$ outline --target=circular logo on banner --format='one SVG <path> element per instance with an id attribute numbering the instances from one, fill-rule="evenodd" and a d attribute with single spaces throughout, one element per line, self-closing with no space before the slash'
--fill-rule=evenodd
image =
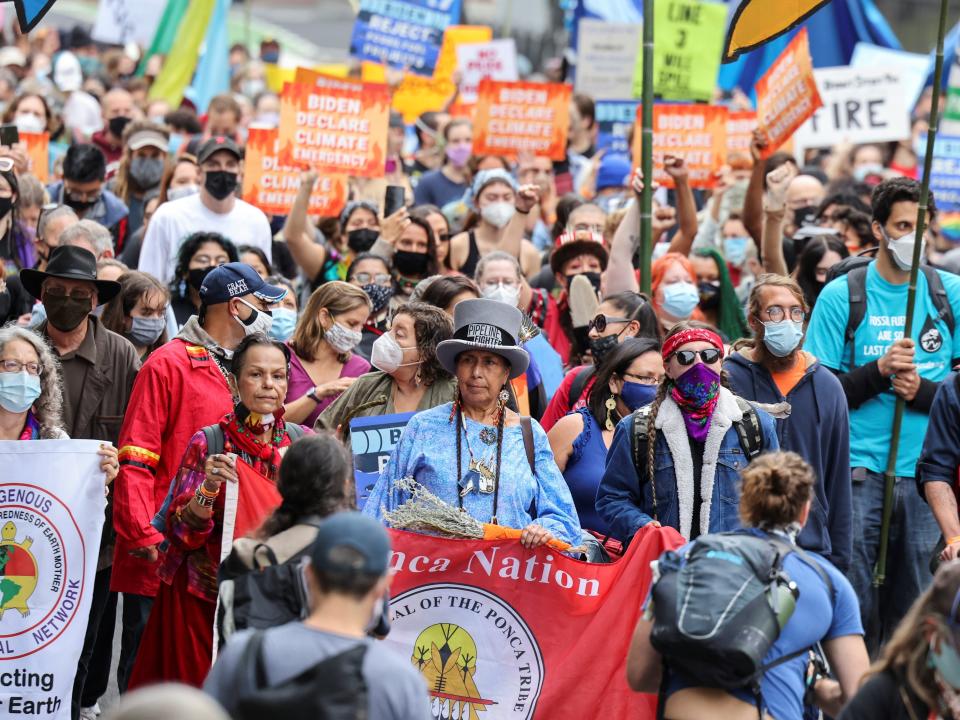
<path id="1" fill-rule="evenodd" d="M 85 557 L 83 538 L 70 510 L 58 497 L 37 486 L 23 483 L 6 483 L 0 486 L 0 656 L 6 660 L 27 656 L 56 640 L 72 622 L 79 608 L 83 587 Z"/>
<path id="2" fill-rule="evenodd" d="M 500 598 L 482 589 L 458 584 L 434 584 L 414 588 L 391 599 L 391 608 L 394 618 L 388 641 L 405 653 L 427 682 L 433 717 L 478 720 L 482 717 L 529 719 L 533 716 L 543 683 L 544 673 L 542 656 L 533 634 L 522 618 Z"/>

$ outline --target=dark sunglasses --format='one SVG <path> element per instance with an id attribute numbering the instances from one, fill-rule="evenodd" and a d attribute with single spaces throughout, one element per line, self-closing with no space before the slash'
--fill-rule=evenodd
<path id="1" fill-rule="evenodd" d="M 608 324 L 619 323 L 630 323 L 632 319 L 621 317 L 606 316 L 602 314 L 598 314 L 588 323 L 588 329 L 595 328 L 598 333 L 603 333 L 605 330 Z"/>
<path id="2" fill-rule="evenodd" d="M 674 353 L 674 356 L 680 365 L 685 366 L 689 366 L 694 363 L 698 354 L 703 364 L 714 364 L 720 359 L 721 351 L 715 348 L 709 348 L 700 351 L 686 350 L 680 350 Z"/>

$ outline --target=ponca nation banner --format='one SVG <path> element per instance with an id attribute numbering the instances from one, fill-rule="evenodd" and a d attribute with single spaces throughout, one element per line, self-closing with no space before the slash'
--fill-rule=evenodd
<path id="1" fill-rule="evenodd" d="M 89 614 L 105 508 L 104 477 L 100 468 L 99 441 L 42 440 L 0 442 L 0 464 L 4 469 L 0 490 L 0 718 L 23 717 L 69 720 L 71 714 L 70 699 Z"/>
<path id="2" fill-rule="evenodd" d="M 615 718 L 655 718 L 655 697 L 632 693 L 626 684 L 625 661 L 630 641 L 651 581 L 650 562 L 664 550 L 679 546 L 683 540 L 674 530 L 650 528 L 639 533 L 622 559 L 609 565 L 580 562 L 546 548 L 526 550 L 516 541 L 452 540 L 391 530 L 393 550 L 391 566 L 396 573 L 391 586 L 392 631 L 385 641 L 421 672 L 427 684 L 434 717 L 468 720 L 525 720 Z M 585 683 L 585 667 L 589 667 L 591 680 Z"/>

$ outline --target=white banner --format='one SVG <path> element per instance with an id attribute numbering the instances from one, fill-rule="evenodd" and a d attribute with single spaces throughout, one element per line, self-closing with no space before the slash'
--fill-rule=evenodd
<path id="1" fill-rule="evenodd" d="M 55 720 L 70 719 L 72 690 L 88 620 L 105 509 L 104 476 L 100 468 L 99 441 L 42 440 L 0 442 L 0 467 L 4 468 L 0 485 L 0 718 L 25 716 Z"/>
<path id="2" fill-rule="evenodd" d="M 588 94 L 596 100 L 620 100 L 633 97 L 633 83 L 637 54 L 641 46 L 641 25 L 607 22 L 584 17 L 579 20 L 577 58 L 575 77 L 575 91 Z"/>
<path id="3" fill-rule="evenodd" d="M 92 38 L 100 43 L 121 45 L 133 41 L 146 48 L 150 45 L 166 4 L 157 0 L 100 0 L 96 21 L 92 31 Z"/>
<path id="4" fill-rule="evenodd" d="M 463 103 L 472 104 L 477 102 L 478 88 L 481 79 L 488 78 L 498 81 L 518 81 L 515 41 L 511 38 L 496 40 L 485 43 L 464 43 L 456 46 L 458 69 L 461 75 L 459 98 Z"/>
<path id="5" fill-rule="evenodd" d="M 817 69 L 813 72 L 824 104 L 794 135 L 797 149 L 827 147 L 843 143 L 859 144 L 877 142 L 899 141 L 910 137 L 910 103 L 906 102 L 904 84 L 898 68 L 854 68 L 847 66 Z"/>

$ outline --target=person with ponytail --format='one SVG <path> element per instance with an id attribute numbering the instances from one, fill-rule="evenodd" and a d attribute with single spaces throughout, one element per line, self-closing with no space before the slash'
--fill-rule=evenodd
<path id="1" fill-rule="evenodd" d="M 684 538 L 693 539 L 702 534 L 738 528 L 739 473 L 745 466 L 752 449 L 745 446 L 741 433 L 756 440 L 754 449 L 760 453 L 780 448 L 773 417 L 736 396 L 721 384 L 721 366 L 725 348 L 719 335 L 703 322 L 690 321 L 676 324 L 665 338 L 662 353 L 666 373 L 652 404 L 631 413 L 617 425 L 596 499 L 596 510 L 607 523 L 611 535 L 625 543 L 630 541 L 640 528 L 650 523 L 675 527 Z"/>

